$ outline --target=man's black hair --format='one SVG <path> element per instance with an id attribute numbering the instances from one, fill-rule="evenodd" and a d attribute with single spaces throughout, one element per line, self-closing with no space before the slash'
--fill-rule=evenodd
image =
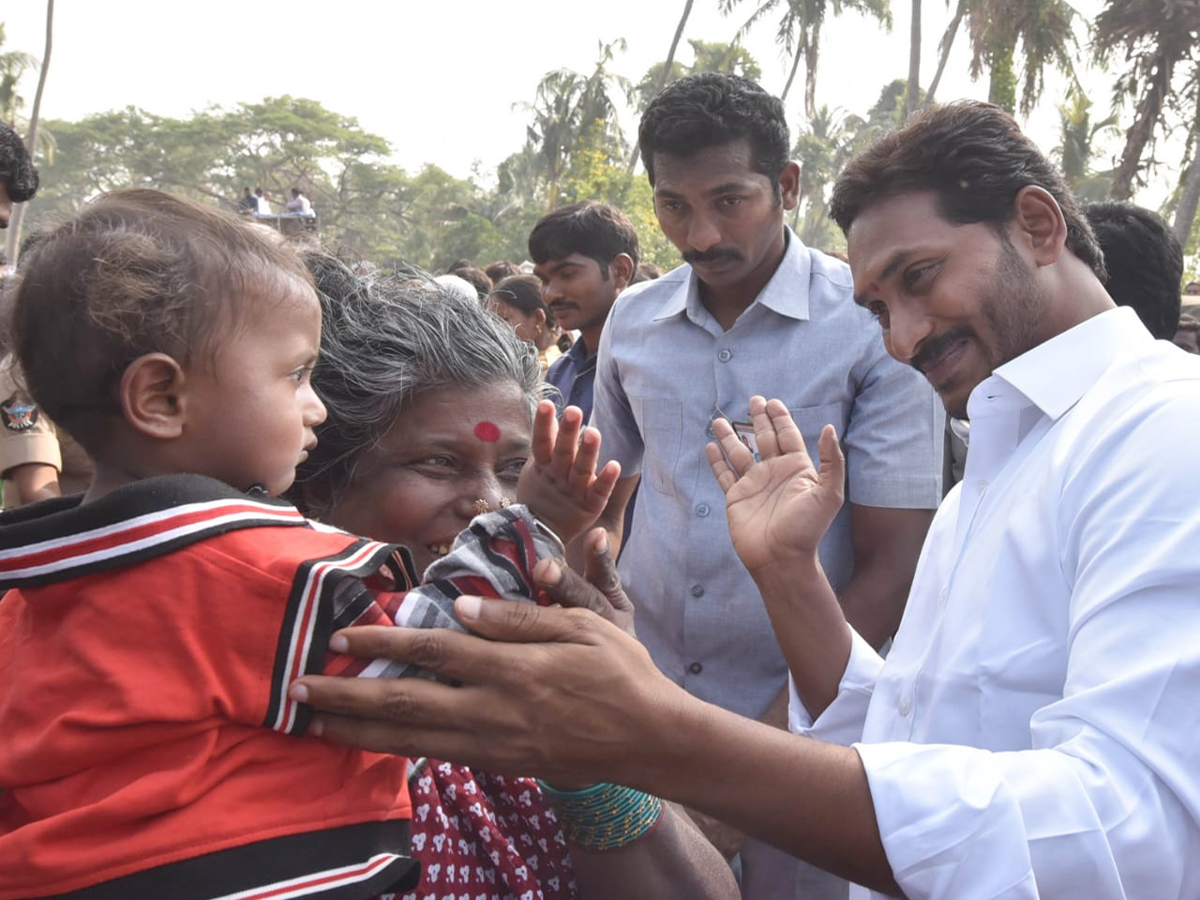
<path id="1" fill-rule="evenodd" d="M 597 261 L 604 280 L 609 278 L 609 262 L 622 252 L 630 257 L 636 270 L 639 260 L 639 244 L 636 231 L 627 217 L 618 208 L 590 200 L 571 204 L 557 208 L 539 220 L 530 233 L 528 244 L 530 258 L 538 265 L 565 258 L 576 252 Z"/>
<path id="2" fill-rule="evenodd" d="M 1182 247 L 1166 222 L 1155 212 L 1128 202 L 1118 201 L 1101 201 L 1084 205 L 1083 210 L 1101 246 L 1108 275 L 1105 286 L 1109 294 L 1118 305 L 1131 307 L 1156 339 L 1172 339 L 1178 327 L 1181 313 L 1180 285 L 1184 266 Z"/>
<path id="3" fill-rule="evenodd" d="M 923 110 L 899 129 L 879 138 L 849 162 L 835 182 L 830 204 L 830 214 L 845 234 L 857 216 L 872 205 L 903 192 L 933 191 L 938 212 L 946 221 L 958 224 L 987 223 L 998 230 L 1015 216 L 1014 201 L 1018 192 L 1028 186 L 1039 186 L 1052 195 L 1063 213 L 1067 228 L 1066 246 L 1104 281 L 1104 262 L 1102 252 L 1065 179 L 1031 140 L 1023 134 L 1013 118 L 997 106 L 977 101 L 960 101 Z"/>
<path id="4" fill-rule="evenodd" d="M 783 103 L 754 82 L 739 76 L 719 73 L 702 73 L 682 78 L 671 84 L 653 99 L 643 115 L 639 128 L 640 155 L 652 185 L 655 181 L 654 154 L 659 153 L 686 159 L 699 150 L 744 139 L 751 145 L 753 170 L 771 180 L 776 198 L 780 195 L 778 179 L 789 159 L 790 139 Z"/>
<path id="5" fill-rule="evenodd" d="M 39 177 L 26 146 L 18 134 L 6 124 L 0 122 L 0 177 L 7 179 L 9 196 L 14 203 L 27 202 L 35 195 L 39 185 Z"/>

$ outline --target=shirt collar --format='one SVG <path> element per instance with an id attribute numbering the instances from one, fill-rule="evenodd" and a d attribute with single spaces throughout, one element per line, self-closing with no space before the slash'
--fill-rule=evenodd
<path id="1" fill-rule="evenodd" d="M 1016 389 L 1052 420 L 1056 420 L 1074 406 L 1124 350 L 1154 341 L 1131 308 L 1119 307 L 1095 316 L 1055 336 L 996 369 L 992 376 L 974 390 L 985 390 L 990 381 L 997 379 Z"/>
<path id="2" fill-rule="evenodd" d="M 588 352 L 582 339 L 577 339 L 572 342 L 570 347 L 564 356 L 571 360 L 576 367 L 580 366 L 588 359 Z M 592 356 L 596 356 L 593 352 Z"/>
<path id="3" fill-rule="evenodd" d="M 784 225 L 785 239 L 785 253 L 773 276 L 760 292 L 754 302 L 786 317 L 804 321 L 809 319 L 809 301 L 807 288 L 811 271 L 811 259 L 808 250 L 788 227 Z M 671 293 L 667 296 L 654 319 L 658 321 L 686 312 L 692 321 L 702 321 L 709 316 L 699 297 L 699 278 L 688 265 L 687 278 Z"/>

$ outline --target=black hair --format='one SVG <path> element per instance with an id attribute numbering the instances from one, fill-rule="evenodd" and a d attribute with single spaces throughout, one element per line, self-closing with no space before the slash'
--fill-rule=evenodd
<path id="1" fill-rule="evenodd" d="M 1083 210 L 1103 252 L 1108 278 L 1104 286 L 1117 305 L 1131 307 L 1156 339 L 1171 339 L 1177 330 L 1181 312 L 1180 284 L 1184 267 L 1182 247 L 1168 225 L 1156 212 L 1124 201 L 1101 201 L 1084 205 Z"/>
<path id="2" fill-rule="evenodd" d="M 539 280 L 531 275 L 518 275 L 505 278 L 495 285 L 487 298 L 508 305 L 528 316 L 540 310 L 544 313 L 546 326 L 553 329 L 556 324 L 555 317 L 543 299 Z"/>
<path id="3" fill-rule="evenodd" d="M 26 146 L 18 134 L 9 126 L 0 121 L 0 178 L 6 178 L 8 182 L 7 192 L 13 202 L 19 203 L 28 201 L 35 195 L 39 185 L 39 177 Z"/>
<path id="4" fill-rule="evenodd" d="M 948 221 L 960 224 L 985 222 L 999 229 L 1015 215 L 1014 198 L 1026 186 L 1039 186 L 1052 195 L 1063 213 L 1067 228 L 1066 246 L 1103 280 L 1105 272 L 1102 252 L 1065 179 L 1031 140 L 1024 135 L 1013 118 L 998 106 L 976 101 L 959 101 L 921 111 L 899 129 L 879 138 L 849 162 L 835 181 L 829 212 L 845 234 L 861 211 L 894 195 L 910 191 L 934 191 L 940 215 Z"/>
<path id="5" fill-rule="evenodd" d="M 639 245 L 636 231 L 627 217 L 616 207 L 589 200 L 558 207 L 538 221 L 531 232 L 527 243 L 531 260 L 540 265 L 578 253 L 596 261 L 605 280 L 609 277 L 609 262 L 622 252 L 630 257 L 636 270 L 639 259 Z"/>
<path id="6" fill-rule="evenodd" d="M 719 73 L 702 73 L 682 78 L 672 83 L 653 99 L 643 115 L 639 128 L 640 153 L 652 186 L 654 182 L 654 154 L 659 153 L 682 158 L 689 157 L 699 150 L 744 139 L 751 145 L 753 170 L 771 180 L 777 201 L 780 195 L 778 179 L 789 159 L 790 139 L 783 103 L 754 82 L 739 76 Z"/>

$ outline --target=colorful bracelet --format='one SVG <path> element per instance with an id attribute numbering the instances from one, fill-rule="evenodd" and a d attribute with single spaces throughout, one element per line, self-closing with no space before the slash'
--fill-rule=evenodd
<path id="1" fill-rule="evenodd" d="M 559 791 L 538 779 L 539 787 L 553 806 L 568 840 L 586 850 L 601 851 L 618 848 L 634 842 L 652 830 L 662 818 L 664 805 L 660 798 L 620 785 L 602 783 L 577 791 Z"/>

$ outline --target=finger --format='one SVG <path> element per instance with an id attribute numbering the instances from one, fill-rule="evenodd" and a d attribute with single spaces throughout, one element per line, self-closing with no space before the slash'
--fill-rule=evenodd
<path id="1" fill-rule="evenodd" d="M 568 406 L 564 411 L 559 423 L 559 430 L 554 446 L 551 466 L 556 475 L 566 478 L 577 455 L 583 419 L 582 411 L 578 407 Z"/>
<path id="2" fill-rule="evenodd" d="M 840 501 L 844 492 L 846 464 L 844 454 L 833 425 L 827 423 L 822 430 L 818 445 L 820 464 L 817 481 L 824 487 L 835 493 Z"/>
<path id="3" fill-rule="evenodd" d="M 711 442 L 706 444 L 705 451 L 706 457 L 722 491 L 727 494 L 738 481 L 738 476 L 726 459 L 718 443 Z"/>
<path id="4" fill-rule="evenodd" d="M 607 532 L 603 527 L 591 530 L 585 539 L 586 552 L 584 578 L 603 593 L 614 608 L 620 611 L 633 613 L 633 606 L 621 583 L 615 560 L 612 556 Z"/>
<path id="5" fill-rule="evenodd" d="M 505 649 L 509 652 L 490 656 L 470 648 L 465 650 L 456 643 L 452 652 L 472 654 L 467 664 L 474 666 L 476 662 L 513 665 L 512 660 L 522 658 L 521 648 L 494 642 L 525 643 L 597 643 L 592 631 L 599 621 L 580 609 L 538 606 L 518 601 L 493 600 L 461 595 L 455 602 L 455 612 L 460 621 L 474 632 L 492 640 L 491 646 Z M 460 667 L 456 660 L 444 668 Z M 465 681 L 475 681 L 473 677 L 458 676 Z M 564 579 L 571 571 L 563 569 Z M 489 676 L 494 682 L 495 674 Z"/>
<path id="6" fill-rule="evenodd" d="M 773 399 L 765 403 L 764 412 L 768 418 L 779 453 L 802 453 L 807 455 L 807 450 L 801 433 L 791 416 L 786 406 L 781 400 Z"/>
<path id="7" fill-rule="evenodd" d="M 538 405 L 535 415 L 532 444 L 532 457 L 537 464 L 544 466 L 550 464 L 558 430 L 558 426 L 555 407 L 552 401 L 546 400 L 541 400 Z"/>
<path id="8" fill-rule="evenodd" d="M 538 584 L 542 585 L 551 599 L 565 607 L 588 610 L 610 621 L 614 620 L 613 607 L 607 596 L 599 587 L 591 584 L 582 576 L 554 560 L 541 560 L 534 570 L 534 577 Z"/>
<path id="9" fill-rule="evenodd" d="M 742 476 L 755 462 L 753 454 L 737 435 L 730 424 L 726 420 L 718 419 L 713 422 L 714 435 L 730 467 L 738 477 Z"/>
<path id="10" fill-rule="evenodd" d="M 588 502 L 589 509 L 595 510 L 598 514 L 606 507 L 614 489 L 621 476 L 621 467 L 619 462 L 614 460 L 607 462 L 597 475 L 591 487 Z"/>
<path id="11" fill-rule="evenodd" d="M 767 412 L 768 401 L 761 395 L 755 395 L 750 398 L 748 407 L 760 458 L 765 460 L 773 458 L 779 455 L 780 451 L 774 427 L 771 418 Z"/>
<path id="12" fill-rule="evenodd" d="M 459 688 L 425 678 L 355 678 L 309 675 L 295 681 L 289 691 L 289 698 L 327 712 L 343 715 L 402 721 L 414 726 L 423 724 L 421 717 L 431 710 L 434 716 L 441 718 L 460 701 L 455 696 Z"/>
<path id="13" fill-rule="evenodd" d="M 578 495 L 584 495 L 595 477 L 595 471 L 599 456 L 601 441 L 600 432 L 592 428 L 584 428 L 579 438 L 578 449 L 568 476 L 568 482 L 572 490 Z"/>

